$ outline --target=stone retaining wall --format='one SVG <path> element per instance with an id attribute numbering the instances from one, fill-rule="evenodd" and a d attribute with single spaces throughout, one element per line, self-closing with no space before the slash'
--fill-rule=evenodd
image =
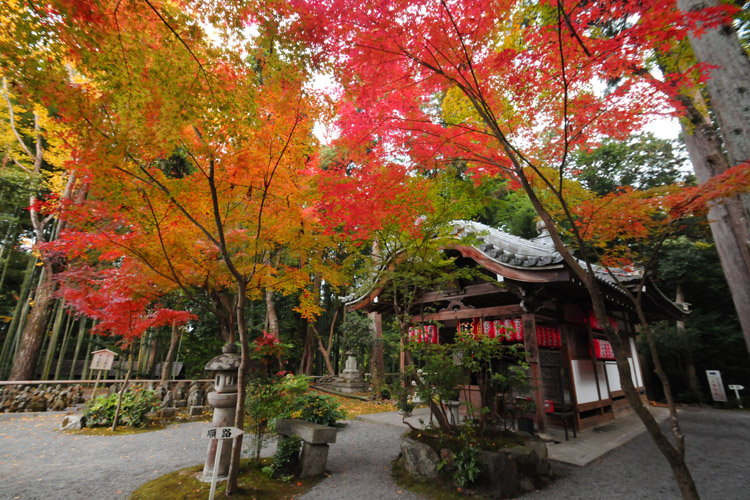
<path id="1" fill-rule="evenodd" d="M 465 490 L 493 498 L 509 498 L 544 487 L 553 480 L 548 459 L 546 443 L 538 440 L 530 440 L 525 445 L 501 449 L 495 452 L 482 450 L 477 452 L 477 457 L 482 464 L 480 476 L 476 482 L 466 486 Z M 440 472 L 444 471 L 449 475 L 453 473 L 452 465 L 453 453 L 447 448 L 437 451 L 428 445 L 406 437 L 401 437 L 401 453 L 407 473 L 415 477 L 429 480 L 439 478 L 438 465 L 444 460 L 445 464 Z"/>

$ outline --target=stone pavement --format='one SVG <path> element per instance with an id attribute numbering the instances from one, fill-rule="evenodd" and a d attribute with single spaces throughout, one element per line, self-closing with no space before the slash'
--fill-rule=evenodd
<path id="1" fill-rule="evenodd" d="M 574 438 L 572 432 L 569 432 L 569 440 L 565 441 L 563 429 L 551 428 L 549 434 L 540 436 L 549 441 L 548 445 L 549 459 L 573 465 L 584 466 L 626 443 L 646 431 L 638 416 L 632 413 L 606 423 L 577 433 L 578 437 Z M 396 412 L 362 415 L 356 418 L 367 422 L 407 429 L 407 425 L 403 423 L 401 415 Z M 428 408 L 417 408 L 410 417 L 406 419 L 413 427 L 423 428 L 430 422 L 430 413 Z M 651 407 L 650 410 L 659 423 L 668 418 L 668 410 L 664 408 Z"/>

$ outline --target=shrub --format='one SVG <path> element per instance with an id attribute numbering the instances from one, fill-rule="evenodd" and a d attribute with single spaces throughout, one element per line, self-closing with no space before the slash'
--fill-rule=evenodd
<path id="1" fill-rule="evenodd" d="M 274 426 L 276 420 L 289 417 L 295 407 L 294 403 L 295 399 L 306 392 L 309 387 L 309 377 L 288 374 L 280 379 L 260 377 L 254 379 L 248 384 L 245 405 L 246 414 L 250 417 L 249 433 L 253 442 L 253 457 L 258 458 L 263 447 L 264 437 Z"/>
<path id="2" fill-rule="evenodd" d="M 145 415 L 156 410 L 159 402 L 155 392 L 148 390 L 138 390 L 134 392 L 126 392 L 123 396 L 121 405 L 119 422 L 134 427 L 143 427 Z M 84 413 L 86 425 L 93 427 L 98 426 L 108 426 L 113 423 L 119 395 L 116 393 L 109 396 L 101 396 L 89 403 Z"/>
<path id="3" fill-rule="evenodd" d="M 460 488 L 473 483 L 478 479 L 481 471 L 481 465 L 477 457 L 477 451 L 474 447 L 467 446 L 455 455 L 453 462 L 455 469 L 453 476 L 454 483 Z"/>
<path id="4" fill-rule="evenodd" d="M 340 407 L 339 403 L 331 397 L 314 394 L 304 394 L 294 399 L 295 415 L 304 420 L 318 424 L 331 426 L 336 424 L 337 421 L 346 418 L 346 414 Z"/>
<path id="5" fill-rule="evenodd" d="M 276 453 L 274 455 L 272 464 L 263 468 L 262 471 L 270 477 L 278 477 L 285 481 L 287 481 L 296 474 L 299 463 L 299 458 L 302 439 L 297 436 L 288 436 L 279 442 Z"/>

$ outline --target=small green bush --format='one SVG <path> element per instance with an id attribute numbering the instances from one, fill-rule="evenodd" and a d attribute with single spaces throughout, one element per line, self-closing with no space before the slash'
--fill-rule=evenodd
<path id="1" fill-rule="evenodd" d="M 159 403 L 158 399 L 154 391 L 140 389 L 134 392 L 127 392 L 123 395 L 120 413 L 119 423 L 135 427 L 142 427 L 145 423 L 144 419 L 145 415 L 156 410 Z M 89 403 L 84 413 L 86 425 L 91 427 L 112 425 L 116 410 L 119 395 L 115 393 L 109 396 L 101 396 Z"/>
<path id="2" fill-rule="evenodd" d="M 262 471 L 270 477 L 276 477 L 281 479 L 286 482 L 296 475 L 299 464 L 299 458 L 302 439 L 297 436 L 288 436 L 281 440 L 278 445 L 276 453 L 274 455 L 272 464 L 263 468 Z"/>
<path id="3" fill-rule="evenodd" d="M 295 398 L 294 403 L 294 416 L 313 423 L 330 426 L 335 425 L 337 421 L 346 418 L 346 414 L 340 407 L 339 403 L 331 397 L 314 394 L 305 394 Z"/>
<path id="4" fill-rule="evenodd" d="M 460 488 L 473 483 L 478 479 L 481 472 L 481 465 L 477 457 L 477 450 L 472 447 L 468 446 L 455 455 L 453 462 L 455 469 L 453 476 L 454 483 Z"/>

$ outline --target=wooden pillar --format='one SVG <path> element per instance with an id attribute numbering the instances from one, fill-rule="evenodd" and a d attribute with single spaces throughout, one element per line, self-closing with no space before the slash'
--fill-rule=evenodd
<path id="1" fill-rule="evenodd" d="M 539 433 L 547 433 L 547 423 L 544 403 L 543 384 L 539 359 L 539 355 L 536 332 L 535 315 L 526 313 L 521 315 L 523 327 L 524 342 L 524 346 L 527 356 L 527 361 L 530 367 L 532 380 L 531 382 L 534 393 L 534 400 L 536 407 L 536 420 Z"/>

